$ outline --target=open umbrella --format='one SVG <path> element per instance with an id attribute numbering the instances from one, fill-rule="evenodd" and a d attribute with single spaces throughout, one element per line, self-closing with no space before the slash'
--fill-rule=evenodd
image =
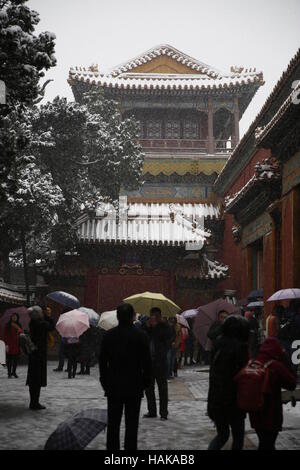
<path id="1" fill-rule="evenodd" d="M 185 318 L 192 318 L 196 317 L 196 316 L 198 313 L 198 309 L 189 309 L 191 310 L 187 310 L 182 313 L 181 316 Z"/>
<path id="2" fill-rule="evenodd" d="M 80 337 L 89 327 L 89 318 L 87 313 L 77 310 L 73 310 L 60 315 L 59 319 L 55 327 L 62 337 Z"/>
<path id="3" fill-rule="evenodd" d="M 219 312 L 224 311 L 231 315 L 236 314 L 240 314 L 240 310 L 238 306 L 230 303 L 223 299 L 219 299 L 217 300 L 205 305 L 198 308 L 198 313 L 195 319 L 193 330 L 195 336 L 198 340 L 201 345 L 206 349 L 209 342 L 207 335 L 210 327 L 217 319 Z"/>
<path id="4" fill-rule="evenodd" d="M 249 293 L 247 297 L 248 299 L 248 301 L 253 300 L 255 300 L 259 298 L 263 298 L 263 289 L 256 289 L 258 290 L 254 290 Z"/>
<path id="5" fill-rule="evenodd" d="M 117 326 L 118 326 L 119 323 L 117 317 L 117 311 L 115 310 L 113 311 L 109 311 L 101 313 L 100 318 L 98 325 L 98 327 L 103 329 L 107 331 Z"/>
<path id="6" fill-rule="evenodd" d="M 61 291 L 54 291 L 56 292 L 48 293 L 46 297 L 60 304 L 73 309 L 76 309 L 80 307 L 80 303 L 78 299 L 74 296 L 68 293 Z"/>
<path id="7" fill-rule="evenodd" d="M 153 307 L 157 307 L 161 309 L 162 316 L 167 317 L 173 317 L 182 310 L 172 301 L 160 293 L 145 292 L 128 297 L 122 301 L 128 303 L 134 307 L 135 311 L 138 311 L 139 313 L 148 315 L 150 311 Z"/>
<path id="8" fill-rule="evenodd" d="M 278 291 L 266 300 L 268 301 L 272 301 L 289 300 L 296 299 L 300 298 L 300 289 L 298 288 L 289 288 L 287 289 L 283 289 Z"/>
<path id="9" fill-rule="evenodd" d="M 264 306 L 264 302 L 262 301 L 253 301 L 255 302 L 251 302 L 246 306 L 249 308 L 259 307 L 263 307 Z"/>
<path id="10" fill-rule="evenodd" d="M 99 322 L 100 317 L 98 313 L 96 313 L 93 309 L 84 307 L 80 307 L 78 310 L 88 314 L 89 320 L 89 322 L 91 326 L 97 326 Z"/>
<path id="11" fill-rule="evenodd" d="M 186 328 L 190 329 L 190 327 L 187 321 L 182 315 L 176 314 L 176 318 L 178 323 L 179 324 Z"/>
<path id="12" fill-rule="evenodd" d="M 104 430 L 107 424 L 107 411 L 100 409 L 87 409 L 78 413 L 73 417 L 60 424 L 56 430 L 49 437 L 45 445 L 45 450 L 81 450 L 85 448 L 100 432 Z"/>
<path id="13" fill-rule="evenodd" d="M 6 324 L 10 319 L 13 313 L 17 313 L 19 316 L 19 321 L 21 325 L 23 330 L 28 330 L 30 319 L 29 315 L 28 310 L 26 307 L 23 306 L 19 307 L 6 309 L 0 319 L 0 329 L 2 334 L 4 333 L 4 329 Z"/>

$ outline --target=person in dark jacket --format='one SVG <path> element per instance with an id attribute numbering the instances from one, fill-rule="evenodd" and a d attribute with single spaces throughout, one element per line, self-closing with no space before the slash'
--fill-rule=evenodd
<path id="1" fill-rule="evenodd" d="M 264 364 L 270 361 L 272 361 L 268 367 L 268 375 L 267 390 L 265 394 L 265 401 L 263 410 L 259 412 L 249 412 L 251 425 L 256 431 L 259 441 L 259 445 L 258 450 L 275 450 L 275 443 L 279 433 L 282 429 L 283 420 L 283 416 L 281 394 L 281 388 L 289 390 L 294 390 L 296 386 L 296 380 L 292 372 L 288 367 L 288 358 L 280 342 L 277 338 L 271 337 L 266 339 L 261 346 L 258 354 L 256 360 Z"/>
<path id="2" fill-rule="evenodd" d="M 125 437 L 124 450 L 137 450 L 137 442 L 140 408 L 144 390 L 149 386 L 151 378 L 151 360 L 149 344 L 145 333 L 133 325 L 135 314 L 133 307 L 128 304 L 122 304 L 117 309 L 118 326 L 106 332 L 103 338 L 99 359 L 100 382 L 107 397 L 108 409 L 107 442 L 107 450 L 111 451 L 120 450 L 120 425 L 124 408 L 125 410 Z"/>
<path id="3" fill-rule="evenodd" d="M 150 312 L 150 317 L 149 324 L 145 326 L 145 330 L 148 336 L 150 343 L 150 347 L 152 362 L 152 373 L 151 384 L 146 390 L 146 394 L 148 409 L 148 413 L 143 416 L 149 418 L 156 417 L 157 415 L 156 399 L 155 394 L 155 380 L 157 384 L 159 395 L 159 409 L 161 420 L 167 420 L 168 414 L 168 362 L 167 358 L 172 339 L 172 332 L 170 326 L 162 320 L 161 310 L 157 307 L 153 307 Z"/>
<path id="4" fill-rule="evenodd" d="M 48 332 L 54 330 L 55 326 L 49 312 L 45 316 L 42 310 L 39 306 L 35 306 L 28 309 L 29 314 L 31 319 L 29 325 L 29 330 L 31 339 L 37 349 L 29 355 L 27 378 L 26 385 L 29 385 L 30 400 L 30 404 L 29 408 L 33 410 L 41 410 L 46 408 L 39 403 L 40 389 L 47 386 L 47 340 Z"/>
<path id="5" fill-rule="evenodd" d="M 231 429 L 233 439 L 232 450 L 241 450 L 243 447 L 245 423 L 245 413 L 239 410 L 237 406 L 237 386 L 234 380 L 235 375 L 248 363 L 248 346 L 249 328 L 248 321 L 242 317 L 234 316 L 229 316 L 222 325 L 222 334 L 215 344 L 214 354 L 210 368 L 208 400 L 208 416 L 214 421 L 217 431 L 217 435 L 209 445 L 209 450 L 221 450 L 229 438 Z"/>
<path id="6" fill-rule="evenodd" d="M 8 378 L 14 377 L 18 378 L 16 372 L 18 360 L 20 354 L 19 339 L 19 334 L 22 333 L 22 329 L 21 325 L 19 321 L 19 316 L 17 313 L 13 313 L 10 318 L 9 322 L 5 325 L 4 336 L 4 340 L 6 347 L 7 355 L 6 353 L 7 362 Z"/>
<path id="7" fill-rule="evenodd" d="M 211 326 L 207 334 L 207 337 L 211 340 L 212 344 L 212 352 L 213 352 L 218 341 L 222 334 L 222 330 L 224 321 L 226 320 L 229 315 L 227 311 L 222 310 L 218 313 L 218 317 L 217 319 Z"/>
<path id="8" fill-rule="evenodd" d="M 93 355 L 96 348 L 96 340 L 95 331 L 98 328 L 90 324 L 90 326 L 80 337 L 79 361 L 80 363 L 80 371 L 77 375 L 90 375 L 90 369 L 92 362 Z"/>

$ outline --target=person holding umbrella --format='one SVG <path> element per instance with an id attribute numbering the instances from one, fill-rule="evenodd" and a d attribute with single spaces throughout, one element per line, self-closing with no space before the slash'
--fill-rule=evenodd
<path id="1" fill-rule="evenodd" d="M 151 361 L 149 345 L 146 335 L 138 328 L 134 327 L 135 311 L 131 305 L 124 303 L 117 308 L 118 326 L 113 328 L 106 332 L 103 338 L 99 361 L 100 382 L 107 398 L 108 410 L 107 439 L 107 450 L 115 451 L 120 449 L 120 426 L 123 412 L 125 408 L 125 438 L 124 449 L 128 451 L 137 450 L 137 441 L 140 407 L 144 390 L 149 386 L 151 379 Z"/>
<path id="2" fill-rule="evenodd" d="M 146 389 L 146 393 L 148 408 L 148 413 L 143 416 L 147 418 L 152 418 L 157 416 L 156 400 L 155 395 L 155 381 L 157 382 L 159 394 L 159 408 L 161 420 L 167 420 L 168 414 L 168 366 L 167 355 L 171 345 L 172 337 L 172 332 L 169 325 L 162 321 L 162 316 L 160 308 L 154 306 L 150 311 L 150 322 L 149 326 L 145 326 L 145 330 L 149 338 L 152 361 L 153 374 L 150 386 Z"/>
<path id="3" fill-rule="evenodd" d="M 48 310 L 44 316 L 41 306 L 32 306 L 28 311 L 31 319 L 29 325 L 30 337 L 36 348 L 29 356 L 28 368 L 26 385 L 29 385 L 30 400 L 30 404 L 29 408 L 32 410 L 41 410 L 46 408 L 39 403 L 39 401 L 41 387 L 47 387 L 47 341 L 48 333 L 56 328 Z"/>

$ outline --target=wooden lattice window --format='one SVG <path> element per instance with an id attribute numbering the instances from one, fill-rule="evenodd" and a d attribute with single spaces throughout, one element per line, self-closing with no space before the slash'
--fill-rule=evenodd
<path id="1" fill-rule="evenodd" d="M 158 139 L 162 138 L 162 122 L 159 120 L 151 120 L 147 121 L 147 138 L 154 139 Z"/>
<path id="2" fill-rule="evenodd" d="M 197 122 L 192 120 L 184 120 L 183 125 L 183 138 L 186 139 L 199 139 L 199 127 Z"/>
<path id="3" fill-rule="evenodd" d="M 166 120 L 165 125 L 165 137 L 168 139 L 180 139 L 180 121 L 178 120 Z"/>

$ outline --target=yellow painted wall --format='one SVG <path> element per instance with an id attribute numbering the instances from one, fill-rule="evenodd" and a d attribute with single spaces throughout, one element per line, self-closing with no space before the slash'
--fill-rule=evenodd
<path id="1" fill-rule="evenodd" d="M 190 68 L 184 65 L 169 57 L 163 56 L 155 58 L 149 62 L 141 65 L 129 71 L 135 73 L 164 73 L 168 74 L 172 73 L 177 74 L 201 74 L 201 73 Z"/>

